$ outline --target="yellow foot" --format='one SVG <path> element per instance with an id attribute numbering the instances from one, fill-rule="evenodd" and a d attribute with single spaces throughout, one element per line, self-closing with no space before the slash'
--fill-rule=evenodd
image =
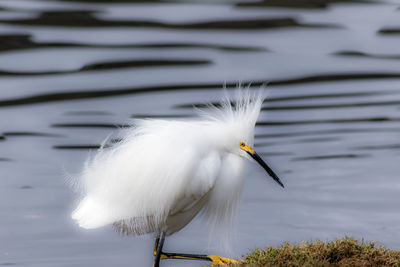
<path id="1" fill-rule="evenodd" d="M 228 264 L 238 264 L 242 262 L 241 260 L 237 260 L 223 257 L 214 255 L 208 255 L 208 256 L 212 261 L 212 265 L 221 266 Z"/>

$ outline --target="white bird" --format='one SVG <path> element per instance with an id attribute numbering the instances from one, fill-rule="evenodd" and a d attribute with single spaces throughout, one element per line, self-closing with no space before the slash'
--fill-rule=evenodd
<path id="1" fill-rule="evenodd" d="M 255 124 L 258 118 L 264 98 L 261 91 L 255 94 L 248 90 L 238 89 L 234 105 L 227 96 L 221 103 L 220 107 L 212 106 L 206 111 L 199 112 L 199 119 L 179 120 L 144 119 L 135 121 L 135 126 L 127 130 L 121 142 L 111 148 L 101 148 L 94 157 L 87 162 L 80 177 L 85 191 L 84 197 L 71 215 L 82 228 L 91 229 L 111 224 L 121 233 L 133 235 L 156 233 L 155 254 L 154 266 L 158 267 L 161 259 L 184 259 L 207 260 L 217 264 L 235 262 L 230 259 L 213 255 L 198 255 L 162 252 L 165 237 L 182 229 L 202 210 L 206 216 L 220 222 L 229 221 L 233 215 L 241 193 L 244 180 L 246 159 L 256 160 L 280 186 L 285 187 L 278 177 L 253 149 Z"/>

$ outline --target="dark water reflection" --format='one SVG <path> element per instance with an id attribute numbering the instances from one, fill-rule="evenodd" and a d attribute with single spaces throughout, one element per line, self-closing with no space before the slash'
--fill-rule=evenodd
<path id="1" fill-rule="evenodd" d="M 41 75 L 64 74 L 70 74 L 80 72 L 102 70 L 109 70 L 127 68 L 139 68 L 154 67 L 177 66 L 205 65 L 212 63 L 210 61 L 204 60 L 174 60 L 136 60 L 116 62 L 107 62 L 95 63 L 83 66 L 83 67 L 77 70 L 63 71 L 34 72 L 22 72 L 0 71 L 0 76 L 11 76 L 34 75 Z"/>
<path id="2" fill-rule="evenodd" d="M 183 2 L 179 1 L 130 1 L 67 0 L 61 1 L 0 1 L 0 241 L 0 265 L 53 266 L 150 266 L 152 258 L 152 240 L 117 236 L 110 227 L 89 231 L 79 229 L 69 217 L 77 198 L 68 187 L 69 178 L 80 171 L 85 158 L 109 136 L 106 146 L 119 142 L 119 138 L 110 134 L 129 125 L 132 118 L 162 118 L 179 120 L 196 116 L 193 107 L 206 108 L 205 102 L 216 103 L 222 93 L 221 88 L 234 89 L 238 83 L 255 88 L 266 85 L 270 96 L 265 102 L 256 129 L 255 147 L 284 181 L 286 188 L 282 191 L 254 165 L 250 165 L 231 255 L 240 255 L 255 247 L 314 239 L 332 239 L 346 235 L 378 241 L 389 247 L 400 249 L 400 242 L 397 236 L 400 229 L 399 196 L 400 186 L 398 161 L 400 157 L 400 67 L 398 5 L 397 1 L 339 0 L 300 0 Z M 214 238 L 211 243 L 200 220 L 196 220 L 181 232 L 167 240 L 167 249 L 191 252 L 228 254 L 218 247 Z M 167 266 L 200 266 L 195 262 L 168 262 Z"/>
<path id="3" fill-rule="evenodd" d="M 290 8 L 313 9 L 323 9 L 328 7 L 332 4 L 345 3 L 366 3 L 364 4 L 373 3 L 377 3 L 377 1 L 371 0 L 300 0 L 296 1 L 284 0 L 262 0 L 264 1 L 250 2 L 239 2 L 236 6 L 243 7 L 275 7 Z"/>
<path id="4" fill-rule="evenodd" d="M 356 51 L 340 51 L 333 54 L 340 56 L 353 57 L 369 58 L 386 59 L 391 59 L 398 60 L 400 59 L 400 55 L 388 55 L 376 54 L 372 54 Z"/>
<path id="5" fill-rule="evenodd" d="M 31 19 L 0 19 L 0 23 L 15 25 L 55 26 L 62 27 L 66 26 L 71 27 L 129 27 L 179 29 L 190 30 L 218 30 L 222 29 L 227 30 L 247 30 L 268 29 L 292 27 L 312 27 L 325 28 L 338 27 L 337 25 L 325 24 L 313 24 L 299 23 L 296 19 L 284 17 L 280 18 L 253 19 L 255 18 L 235 20 L 215 20 L 203 22 L 189 23 L 171 23 L 143 20 L 108 20 L 96 18 L 96 12 L 90 11 L 77 11 L 48 11 L 39 13 L 39 16 Z"/>
<path id="6" fill-rule="evenodd" d="M 62 101 L 113 96 L 139 94 L 152 92 L 175 91 L 200 90 L 215 90 L 222 87 L 231 88 L 236 88 L 239 83 L 231 83 L 215 84 L 205 84 L 165 85 L 129 88 L 116 88 L 104 90 L 97 90 L 95 89 L 66 92 L 40 94 L 0 100 L 0 108 L 4 106 L 10 106 L 34 104 L 45 102 Z M 307 77 L 294 79 L 271 81 L 262 81 L 256 80 L 250 83 L 243 82 L 243 86 L 247 86 L 250 84 L 254 87 L 267 86 L 280 86 L 296 84 L 326 82 L 353 80 L 367 80 L 400 78 L 400 74 L 375 74 L 371 73 L 367 74 L 321 75 L 317 77 Z M 367 103 L 341 103 L 328 105 L 317 105 L 309 106 L 305 105 L 299 106 L 264 107 L 263 110 L 288 109 L 332 108 L 341 108 L 357 106 L 399 105 L 399 100 L 386 101 Z M 283 98 L 269 98 L 267 102 L 275 101 L 303 99 L 312 99 L 359 96 L 364 96 L 390 93 L 400 94 L 397 90 L 390 92 L 370 92 L 350 93 L 298 96 L 291 96 Z M 189 108 L 198 107 L 206 107 L 203 103 L 198 104 L 192 103 L 190 104 L 180 104 L 175 107 Z"/>
<path id="7" fill-rule="evenodd" d="M 91 44 L 67 42 L 36 42 L 33 40 L 31 35 L 22 34 L 16 35 L 0 35 L 0 51 L 21 50 L 25 49 L 52 48 L 67 48 L 71 47 L 84 48 L 126 48 L 149 49 L 155 49 L 200 48 L 214 49 L 218 50 L 252 52 L 253 51 L 267 51 L 267 49 L 263 47 L 251 46 L 239 46 L 210 44 L 196 43 L 175 43 L 171 42 L 161 43 L 147 43 L 125 44 L 112 44 L 108 45 L 104 44 Z"/>

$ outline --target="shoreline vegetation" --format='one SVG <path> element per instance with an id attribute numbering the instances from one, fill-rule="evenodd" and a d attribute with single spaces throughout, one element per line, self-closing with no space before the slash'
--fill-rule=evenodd
<path id="1" fill-rule="evenodd" d="M 268 247 L 264 249 L 256 249 L 244 256 L 243 263 L 231 265 L 228 266 L 241 267 L 247 266 L 256 267 L 261 266 L 265 267 L 280 266 L 278 267 L 301 266 L 307 266 L 334 267 L 341 266 L 348 267 L 353 266 L 357 267 L 378 266 L 393 266 L 400 267 L 400 250 L 391 250 L 382 246 L 378 246 L 375 242 L 366 242 L 363 240 L 359 241 L 351 237 L 346 237 L 333 241 L 326 242 L 318 240 L 313 242 L 303 242 L 296 244 L 291 244 L 287 242 L 278 247 Z"/>

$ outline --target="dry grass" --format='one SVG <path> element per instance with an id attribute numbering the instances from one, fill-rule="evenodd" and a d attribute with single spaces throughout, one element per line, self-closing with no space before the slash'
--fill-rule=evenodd
<path id="1" fill-rule="evenodd" d="M 400 251 L 387 249 L 382 246 L 375 246 L 374 242 L 367 243 L 363 241 L 360 242 L 353 238 L 346 237 L 344 238 L 329 242 L 318 241 L 312 242 L 303 242 L 299 244 L 292 245 L 287 242 L 279 247 L 269 247 L 264 250 L 260 249 L 256 249 L 251 253 L 245 256 L 245 261 L 240 265 L 231 265 L 236 267 L 251 266 L 260 266 L 269 267 L 276 266 L 280 267 L 293 266 L 312 267 L 310 266 L 328 267 L 345 266 L 343 267 L 392 266 L 400 267 Z"/>

